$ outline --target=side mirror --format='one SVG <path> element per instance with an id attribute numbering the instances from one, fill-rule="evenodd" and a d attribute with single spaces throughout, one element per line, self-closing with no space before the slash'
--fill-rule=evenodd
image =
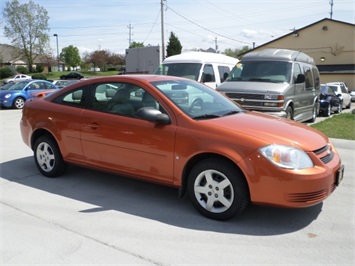
<path id="1" fill-rule="evenodd" d="M 298 74 L 297 78 L 295 82 L 297 84 L 306 82 L 305 81 L 305 75 L 303 74 Z"/>
<path id="2" fill-rule="evenodd" d="M 136 116 L 143 119 L 148 121 L 157 123 L 162 124 L 170 124 L 171 122 L 169 116 L 166 114 L 161 113 L 160 111 L 152 107 L 142 107 L 144 108 L 140 108 L 136 113 Z"/>

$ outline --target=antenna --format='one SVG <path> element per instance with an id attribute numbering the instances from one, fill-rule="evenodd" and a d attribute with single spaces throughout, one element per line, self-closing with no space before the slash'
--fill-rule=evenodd
<path id="1" fill-rule="evenodd" d="M 132 42 L 131 36 L 133 35 L 131 31 L 132 31 L 133 27 L 131 25 L 130 23 L 127 27 L 129 30 L 129 48 Z"/>
<path id="2" fill-rule="evenodd" d="M 330 15 L 330 19 L 332 19 L 333 13 L 333 0 L 330 0 L 329 3 L 331 7 Z"/>

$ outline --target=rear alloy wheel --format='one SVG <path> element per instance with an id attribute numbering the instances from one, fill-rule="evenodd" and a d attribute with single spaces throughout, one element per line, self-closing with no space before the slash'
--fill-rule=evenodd
<path id="1" fill-rule="evenodd" d="M 327 109 L 325 113 L 325 116 L 328 117 L 332 114 L 331 113 L 332 108 L 331 104 L 329 104 Z"/>
<path id="2" fill-rule="evenodd" d="M 13 107 L 17 109 L 23 109 L 25 103 L 25 99 L 21 97 L 17 97 L 17 99 L 16 97 L 13 103 Z"/>
<path id="3" fill-rule="evenodd" d="M 40 137 L 35 141 L 34 150 L 34 157 L 36 165 L 39 170 L 44 176 L 51 177 L 56 177 L 64 173 L 68 165 L 64 162 L 61 154 L 57 144 L 52 138 L 46 135 Z"/>
<path id="4" fill-rule="evenodd" d="M 249 190 L 245 178 L 235 166 L 227 161 L 213 158 L 205 160 L 198 163 L 189 174 L 187 187 L 188 195 L 193 205 L 200 213 L 209 218 L 217 220 L 227 220 L 241 213 L 245 209 L 249 202 Z"/>
<path id="5" fill-rule="evenodd" d="M 342 104 L 339 104 L 337 108 L 337 112 L 338 114 L 342 112 Z"/>

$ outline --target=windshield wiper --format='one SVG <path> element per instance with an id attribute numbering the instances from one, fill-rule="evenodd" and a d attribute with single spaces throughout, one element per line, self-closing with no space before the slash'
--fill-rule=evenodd
<path id="1" fill-rule="evenodd" d="M 250 78 L 249 81 L 258 81 L 267 82 L 271 82 L 271 79 L 259 78 Z"/>
<path id="2" fill-rule="evenodd" d="M 209 119 L 221 117 L 219 115 L 211 114 L 205 114 L 203 115 L 202 115 L 194 117 L 193 118 L 197 120 L 204 119 Z"/>
<path id="3" fill-rule="evenodd" d="M 238 111 L 232 110 L 234 111 L 230 111 L 224 114 L 223 115 L 223 116 L 227 116 L 239 113 L 242 111 Z"/>

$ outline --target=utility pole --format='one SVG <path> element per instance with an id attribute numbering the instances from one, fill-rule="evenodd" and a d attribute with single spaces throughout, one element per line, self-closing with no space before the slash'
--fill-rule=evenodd
<path id="1" fill-rule="evenodd" d="M 132 33 L 131 31 L 133 28 L 131 25 L 130 23 L 127 27 L 129 30 L 129 48 L 132 42 L 132 37 L 131 39 Z"/>
<path id="2" fill-rule="evenodd" d="M 162 45 L 161 50 L 162 48 L 162 62 L 165 58 L 165 46 L 164 41 L 165 43 L 164 38 L 164 0 L 161 0 L 161 31 Z"/>
<path id="3" fill-rule="evenodd" d="M 217 39 L 217 35 L 215 38 L 215 51 L 217 54 L 218 48 Z"/>
<path id="4" fill-rule="evenodd" d="M 333 0 L 330 0 L 329 5 L 330 3 L 331 8 L 330 15 L 330 19 L 332 19 L 333 13 Z"/>

